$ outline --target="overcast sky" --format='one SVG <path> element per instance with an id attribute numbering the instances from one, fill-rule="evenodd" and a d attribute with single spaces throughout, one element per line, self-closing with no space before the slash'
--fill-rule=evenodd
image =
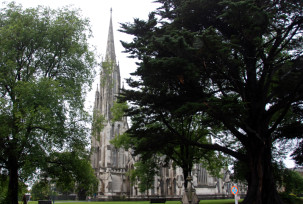
<path id="1" fill-rule="evenodd" d="M 159 7 L 159 4 L 153 3 L 153 0 L 15 0 L 16 3 L 21 4 L 26 8 L 29 7 L 36 7 L 40 5 L 48 6 L 54 9 L 63 7 L 64 6 L 71 6 L 75 8 L 81 8 L 83 17 L 90 19 L 93 34 L 93 38 L 89 41 L 91 45 L 95 46 L 100 57 L 99 62 L 104 55 L 105 55 L 110 16 L 110 9 L 112 8 L 113 24 L 115 43 L 116 58 L 120 65 L 121 78 L 122 80 L 129 77 L 129 73 L 135 71 L 136 67 L 134 59 L 127 58 L 127 54 L 121 52 L 124 50 L 119 40 L 126 41 L 131 41 L 132 37 L 117 31 L 120 27 L 119 23 L 132 22 L 134 18 L 147 19 L 149 13 Z M 88 94 L 86 103 L 88 110 L 92 111 L 92 107 L 94 102 L 94 96 L 97 84 L 100 80 L 97 72 L 92 91 Z M 289 167 L 294 167 L 294 162 L 286 159 L 286 165 Z M 1 2 L 11 2 L 9 1 L 5 1 L 1 0 Z M 4 7 L 2 3 L 0 7 Z"/>
<path id="2" fill-rule="evenodd" d="M 99 60 L 105 55 L 110 16 L 110 10 L 112 7 L 112 14 L 114 34 L 115 44 L 116 58 L 120 65 L 121 78 L 122 80 L 129 77 L 129 73 L 135 71 L 136 67 L 134 59 L 127 58 L 127 54 L 121 52 L 124 50 L 119 40 L 127 41 L 131 41 L 132 37 L 118 31 L 120 27 L 119 23 L 132 22 L 134 18 L 147 19 L 149 13 L 159 7 L 159 4 L 153 3 L 153 0 L 15 0 L 16 4 L 20 4 L 25 8 L 32 7 L 36 7 L 39 5 L 47 6 L 54 9 L 69 6 L 76 8 L 80 8 L 83 17 L 89 18 L 93 34 L 93 38 L 89 41 L 91 45 L 96 47 L 98 55 L 100 56 Z M 93 110 L 90 108 L 93 106 L 96 87 L 99 82 L 99 77 L 97 73 L 92 91 L 88 94 L 86 103 L 89 110 Z M 1 4 L 0 7 L 4 7 L 3 2 L 11 2 L 6 0 L 1 0 Z"/>

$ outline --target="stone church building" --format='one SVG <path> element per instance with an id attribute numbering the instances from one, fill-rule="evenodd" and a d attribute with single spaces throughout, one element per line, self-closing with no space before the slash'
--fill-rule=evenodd
<path id="1" fill-rule="evenodd" d="M 135 160 L 132 156 L 130 150 L 116 149 L 110 142 L 115 136 L 128 130 L 128 124 L 126 118 L 116 122 L 111 122 L 112 117 L 111 110 L 121 87 L 120 70 L 119 64 L 117 63 L 115 51 L 113 26 L 111 13 L 110 19 L 107 43 L 106 54 L 100 75 L 100 82 L 95 94 L 94 113 L 104 116 L 105 121 L 102 131 L 93 135 L 91 143 L 92 149 L 91 163 L 99 182 L 98 189 L 97 199 L 111 199 L 115 197 L 119 197 L 136 198 L 144 196 L 139 193 L 138 185 L 130 183 L 126 173 L 131 169 L 134 168 Z M 198 196 L 225 196 L 230 195 L 230 188 L 232 184 L 229 179 L 229 171 L 221 171 L 225 175 L 223 179 L 210 176 L 206 170 L 200 164 L 196 164 L 193 169 L 192 178 L 193 176 L 193 185 Z M 184 191 L 183 183 L 185 182 L 183 176 L 181 168 L 173 168 L 171 164 L 171 167 L 161 167 L 159 175 L 155 176 L 154 181 L 154 187 L 148 191 L 148 195 L 171 198 L 180 198 Z"/>

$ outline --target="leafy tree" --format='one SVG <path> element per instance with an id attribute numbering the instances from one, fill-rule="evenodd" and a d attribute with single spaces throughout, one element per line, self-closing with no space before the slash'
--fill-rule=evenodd
<path id="1" fill-rule="evenodd" d="M 0 174 L 0 203 L 5 203 L 7 199 L 8 190 L 9 178 L 6 174 Z M 23 182 L 19 180 L 18 185 L 18 192 L 19 196 L 18 199 L 21 200 L 22 200 L 23 195 L 28 192 L 27 189 L 27 185 Z"/>
<path id="2" fill-rule="evenodd" d="M 210 172 L 213 176 L 220 176 L 219 173 L 222 168 L 226 165 L 226 159 L 212 151 L 207 150 L 207 151 L 197 147 L 194 147 L 182 138 L 185 137 L 190 141 L 199 141 L 202 143 L 209 143 L 209 137 L 207 137 L 208 131 L 196 122 L 195 116 L 189 119 L 185 118 L 178 118 L 175 116 L 166 116 L 164 122 L 158 121 L 158 115 L 154 114 L 148 114 L 142 110 L 142 114 L 133 115 L 131 119 L 133 124 L 125 134 L 115 137 L 111 142 L 120 148 L 122 146 L 127 149 L 130 148 L 134 150 L 134 155 L 140 155 L 140 161 L 139 168 L 142 165 L 147 168 L 145 161 L 154 161 L 155 155 L 157 155 L 165 160 L 172 160 L 178 166 L 182 168 L 183 172 L 183 177 L 186 178 L 191 174 L 192 168 L 195 163 L 202 163 Z M 154 168 L 158 165 L 149 165 Z M 185 187 L 187 187 L 187 182 L 184 182 Z M 182 136 L 177 135 L 182 133 Z"/>
<path id="3" fill-rule="evenodd" d="M 91 195 L 97 191 L 97 179 L 91 166 L 88 154 L 79 154 L 79 152 L 69 152 L 55 152 L 50 155 L 47 159 L 47 167 L 41 169 L 40 180 L 33 185 L 32 192 L 34 199 L 45 199 L 49 197 L 50 193 L 50 188 L 49 190 L 50 183 L 56 186 L 56 192 L 67 194 L 77 192 L 79 200 L 85 200 L 87 195 Z M 47 178 L 50 178 L 50 181 L 47 181 Z"/>
<path id="4" fill-rule="evenodd" d="M 297 172 L 289 169 L 285 169 L 284 172 L 283 185 L 285 188 L 285 192 L 288 194 L 292 193 L 296 195 L 303 194 L 303 179 L 302 175 L 301 175 Z"/>
<path id="5" fill-rule="evenodd" d="M 128 112 L 129 115 L 145 115 L 146 119 L 133 122 L 132 134 L 141 133 L 142 140 L 151 141 L 150 134 L 155 141 L 162 133 L 156 132 L 154 127 L 157 123 L 161 123 L 175 135 L 168 139 L 167 143 L 179 137 L 183 142 L 203 149 L 220 151 L 233 157 L 242 162 L 246 166 L 247 172 L 245 176 L 248 184 L 248 191 L 243 203 L 273 203 L 277 204 L 282 203 L 276 189 L 276 184 L 273 173 L 273 144 L 277 141 L 283 142 L 302 137 L 302 122 L 301 118 L 303 93 L 302 50 L 303 1 L 213 0 L 215 1 L 199 0 L 182 1 L 178 0 L 157 0 L 163 5 L 155 12 L 150 14 L 147 22 L 136 18 L 133 23 L 122 24 L 122 32 L 135 36 L 131 43 L 121 42 L 131 57 L 139 59 L 138 68 L 132 75 L 137 77 L 128 80 L 128 84 L 134 89 L 124 91 L 124 100 L 129 101 L 132 105 Z M 198 140 L 194 141 L 172 128 L 166 120 L 183 118 L 174 115 L 200 116 L 200 122 L 215 138 L 211 144 Z M 213 131 L 219 127 L 223 127 L 220 132 Z"/>
<path id="6" fill-rule="evenodd" d="M 300 166 L 303 166 L 303 141 L 301 141 L 298 146 L 296 150 L 293 152 L 291 156 L 292 156 L 295 161 L 296 164 Z"/>
<path id="7" fill-rule="evenodd" d="M 112 117 L 113 117 L 111 121 L 113 122 L 117 121 L 121 121 L 124 114 L 128 107 L 128 106 L 126 102 L 122 103 L 118 103 L 117 101 L 114 101 L 113 107 L 111 109 Z"/>
<path id="8" fill-rule="evenodd" d="M 142 194 L 143 193 L 147 191 L 153 187 L 154 181 L 154 175 L 158 175 L 159 171 L 158 164 L 159 159 L 157 157 L 153 157 L 146 160 L 139 160 L 139 161 L 135 163 L 134 168 L 129 170 L 128 174 L 132 183 L 133 184 L 138 183 L 139 190 Z"/>
<path id="9" fill-rule="evenodd" d="M 131 118 L 133 124 L 128 131 L 124 134 L 116 136 L 111 142 L 118 148 L 122 147 L 126 149 L 130 148 L 134 150 L 134 155 L 140 155 L 138 167 L 139 169 L 134 171 L 142 177 L 152 176 L 150 174 L 142 175 L 140 173 L 147 173 L 148 167 L 151 167 L 150 171 L 154 173 L 154 169 L 158 165 L 150 165 L 150 162 L 155 160 L 157 156 L 166 158 L 163 160 L 173 160 L 175 164 L 183 169 L 184 178 L 187 178 L 191 174 L 192 168 L 195 163 L 203 163 L 204 165 L 213 175 L 218 176 L 220 171 L 225 165 L 225 158 L 220 155 L 216 154 L 212 151 L 206 151 L 200 148 L 191 145 L 183 140 L 184 137 L 191 141 L 199 141 L 202 143 L 209 143 L 210 138 L 208 137 L 209 131 L 203 126 L 199 124 L 202 116 L 194 116 L 180 115 L 177 113 L 173 114 L 168 111 L 163 120 L 164 121 L 159 121 L 159 114 L 164 115 L 164 112 L 160 112 L 154 113 L 154 111 L 140 107 L 140 112 L 136 111 L 128 111 L 128 114 Z M 121 103 L 115 103 L 112 109 L 113 117 L 119 120 L 128 108 L 125 101 Z M 188 182 L 184 182 L 185 188 Z M 144 169 L 147 171 L 140 171 L 140 169 Z M 123 96 L 119 99 L 124 100 Z M 146 189 L 144 186 L 142 189 Z"/>
<path id="10" fill-rule="evenodd" d="M 89 49 L 87 39 L 90 35 L 89 28 L 89 23 L 87 19 L 82 19 L 78 11 L 65 8 L 56 10 L 40 7 L 36 8 L 24 9 L 20 6 L 10 3 L 0 10 L 0 36 L 1 40 L 0 51 L 0 123 L 0 165 L 9 170 L 8 203 L 18 204 L 18 180 L 25 180 L 38 168 L 42 168 L 49 156 L 56 152 L 66 149 L 76 149 L 84 146 L 88 143 L 85 124 L 89 119 L 88 115 L 84 110 L 84 97 L 85 91 L 91 84 L 93 77 L 93 68 L 95 64 L 94 55 Z"/>
<path id="11" fill-rule="evenodd" d="M 50 155 L 48 163 L 48 167 L 44 169 L 44 174 L 52 178 L 52 182 L 64 192 L 65 191 L 75 190 L 78 194 L 79 200 L 85 200 L 87 195 L 92 195 L 96 190 L 97 179 L 94 174 L 94 172 L 91 166 L 88 154 L 82 155 L 77 152 L 66 152 L 59 153 L 61 152 L 56 152 Z"/>
<path id="12" fill-rule="evenodd" d="M 32 187 L 31 192 L 32 200 L 42 200 L 49 199 L 49 191 L 50 193 L 49 185 L 48 181 L 45 179 L 46 180 L 36 181 Z"/>
<path id="13" fill-rule="evenodd" d="M 8 176 L 3 174 L 0 174 L 0 203 L 4 203 L 7 195 L 8 189 Z"/>

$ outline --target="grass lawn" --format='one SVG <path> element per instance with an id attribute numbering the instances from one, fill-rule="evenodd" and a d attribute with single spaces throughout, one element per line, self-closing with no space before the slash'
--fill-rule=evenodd
<path id="1" fill-rule="evenodd" d="M 91 202 L 73 202 L 55 201 L 55 204 L 149 204 L 149 201 L 117 201 Z M 236 202 L 232 199 L 226 199 L 222 200 L 201 200 L 199 204 L 233 204 Z M 181 204 L 181 202 L 179 201 L 167 201 L 166 204 Z M 27 204 L 38 204 L 38 202 L 36 201 L 31 201 Z"/>

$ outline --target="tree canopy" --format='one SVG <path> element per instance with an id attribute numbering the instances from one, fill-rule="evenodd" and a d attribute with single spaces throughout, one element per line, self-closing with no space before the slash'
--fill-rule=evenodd
<path id="1" fill-rule="evenodd" d="M 78 200 L 85 200 L 86 196 L 93 195 L 97 190 L 97 179 L 91 166 L 88 151 L 87 153 L 77 152 L 73 151 L 73 152 L 66 151 L 64 152 L 55 152 L 50 155 L 47 162 L 47 167 L 42 169 L 42 176 L 50 178 L 52 183 L 55 184 L 56 188 L 61 189 L 61 192 L 65 192 L 64 191 L 72 193 L 74 192 L 78 194 Z"/>
<path id="2" fill-rule="evenodd" d="M 134 18 L 134 22 L 121 24 L 121 31 L 134 36 L 133 42 L 121 42 L 130 57 L 139 59 L 137 70 L 132 74 L 136 78 L 129 78 L 128 83 L 132 89 L 123 91 L 123 100 L 131 103 L 127 114 L 134 117 L 143 116 L 142 120 L 133 121 L 133 125 L 128 132 L 142 140 L 151 141 L 149 132 L 153 132 L 152 139 L 157 140 L 163 132 L 157 132 L 153 130 L 156 125 L 161 123 L 162 128 L 167 129 L 174 136 L 166 137 L 168 143 L 179 137 L 185 143 L 207 150 L 216 150 L 232 156 L 246 165 L 247 172 L 245 176 L 248 183 L 248 190 L 247 195 L 243 203 L 283 203 L 278 195 L 272 170 L 273 154 L 275 142 L 286 142 L 290 140 L 302 138 L 302 114 L 303 84 L 302 57 L 303 2 L 298 0 L 289 1 L 225 0 L 192 0 L 188 1 L 172 0 L 157 0 L 162 6 L 150 15 L 147 21 Z M 189 118 L 195 116 L 201 126 L 206 126 L 207 134 L 213 138 L 212 144 L 185 137 L 179 129 L 170 125 L 167 121 L 180 119 L 185 117 Z M 179 120 L 176 124 L 183 124 Z"/>
<path id="3" fill-rule="evenodd" d="M 93 80 L 95 63 L 94 54 L 90 49 L 87 41 L 90 36 L 89 21 L 81 17 L 79 10 L 65 8 L 56 10 L 42 7 L 25 9 L 14 3 L 10 3 L 0 10 L 0 96 L 0 167 L 9 170 L 9 182 L 7 203 L 18 204 L 18 180 L 26 180 L 37 168 L 41 168 L 47 163 L 49 156 L 57 152 L 67 150 L 84 150 L 88 142 L 86 123 L 89 119 L 89 115 L 84 109 L 84 97 Z"/>

